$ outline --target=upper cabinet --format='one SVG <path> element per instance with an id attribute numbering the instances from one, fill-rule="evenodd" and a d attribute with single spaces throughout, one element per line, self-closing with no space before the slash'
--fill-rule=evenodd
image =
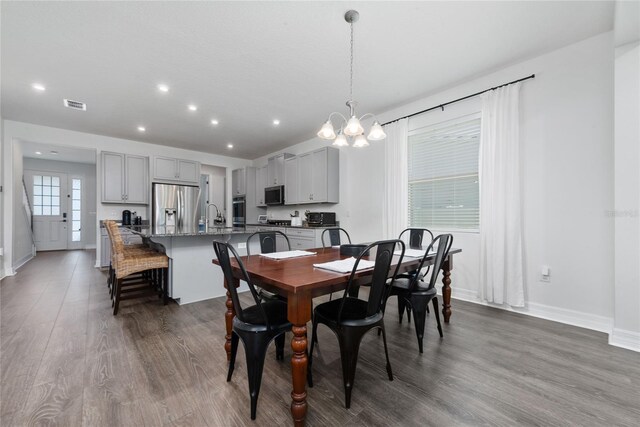
<path id="1" fill-rule="evenodd" d="M 102 202 L 107 203 L 130 204 L 148 204 L 149 185 L 148 184 L 148 157 L 129 155 L 120 153 L 102 152 L 101 155 L 102 179 Z"/>
<path id="2" fill-rule="evenodd" d="M 287 153 L 283 153 L 268 159 L 267 172 L 267 180 L 266 187 L 270 187 L 275 186 L 284 185 L 285 165 L 285 160 L 294 156 Z"/>
<path id="3" fill-rule="evenodd" d="M 265 189 L 267 185 L 267 179 L 268 171 L 267 173 L 268 166 L 266 165 L 262 167 L 256 169 L 256 207 L 266 207 L 265 198 Z M 285 179 L 286 182 L 286 176 Z"/>
<path id="4" fill-rule="evenodd" d="M 246 172 L 245 168 L 240 168 L 242 169 L 237 169 L 232 171 L 232 194 L 234 197 L 239 196 L 246 195 Z"/>
<path id="5" fill-rule="evenodd" d="M 298 204 L 321 203 L 339 203 L 339 150 L 331 147 L 326 147 L 315 151 L 303 154 L 298 156 Z"/>
<path id="6" fill-rule="evenodd" d="M 299 203 L 299 157 L 293 157 L 285 160 L 285 176 L 284 180 L 285 198 L 285 205 L 294 205 Z"/>
<path id="7" fill-rule="evenodd" d="M 156 156 L 153 163 L 153 179 L 163 181 L 175 181 L 195 185 L 199 184 L 200 170 L 200 163 L 194 161 Z"/>

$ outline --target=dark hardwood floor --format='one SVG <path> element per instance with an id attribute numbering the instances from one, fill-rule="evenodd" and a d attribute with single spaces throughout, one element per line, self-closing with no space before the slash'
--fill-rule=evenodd
<path id="1" fill-rule="evenodd" d="M 4 279 L 0 284 L 1 425 L 117 426 L 168 425 L 185 426 L 290 425 L 290 347 L 285 348 L 285 362 L 277 362 L 273 345 L 267 355 L 256 421 L 250 421 L 244 352 L 240 345 L 233 381 L 227 384 L 224 344 L 224 300 L 218 299 L 182 306 L 162 306 L 159 300 L 124 302 L 118 316 L 113 317 L 104 274 L 93 267 L 95 254 L 91 251 L 41 253 L 14 277 Z M 335 336 L 321 325 L 314 363 L 314 388 L 308 390 L 308 426 L 542 425 L 638 425 L 640 418 L 640 354 L 609 346 L 605 334 L 454 300 L 452 323 L 444 326 L 445 339 L 439 339 L 432 314 L 428 319 L 424 354 L 418 354 L 414 325 L 398 324 L 395 298 L 387 310 L 386 323 L 395 381 L 386 380 L 382 340 L 373 332 L 363 339 L 350 410 L 345 410 L 338 345 Z"/>

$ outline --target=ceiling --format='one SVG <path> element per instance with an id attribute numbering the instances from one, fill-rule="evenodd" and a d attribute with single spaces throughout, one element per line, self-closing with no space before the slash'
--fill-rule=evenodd
<path id="1" fill-rule="evenodd" d="M 38 142 L 22 141 L 21 142 L 23 157 L 38 159 L 92 164 L 96 164 L 96 151 L 88 149 L 80 149 L 71 147 L 59 146 Z"/>
<path id="2" fill-rule="evenodd" d="M 612 2 L 573 1 L 563 2 L 92 2 L 21 2 L 1 2 L 1 97 L 3 118 L 250 159 L 311 138 L 331 111 L 347 112 L 349 61 L 349 27 L 342 18 L 345 11 L 353 7 L 361 13 L 355 28 L 355 67 L 354 97 L 359 103 L 359 113 L 384 111 L 459 82 L 612 29 L 614 6 Z M 80 112 L 63 107 L 63 97 L 87 103 L 87 111 Z M 168 93 L 160 93 L 155 87 L 161 82 L 171 87 Z M 47 88 L 39 93 L 30 87 L 37 81 Z M 186 108 L 191 102 L 199 107 L 195 113 Z M 276 118 L 282 122 L 277 128 L 271 123 Z M 147 129 L 143 134 L 136 129 L 142 125 Z M 214 117 L 220 125 L 209 124 Z"/>

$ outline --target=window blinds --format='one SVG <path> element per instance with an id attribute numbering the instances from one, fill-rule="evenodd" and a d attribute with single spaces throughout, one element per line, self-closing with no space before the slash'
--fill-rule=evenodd
<path id="1" fill-rule="evenodd" d="M 478 155 L 479 151 L 480 119 L 478 114 L 425 127 L 412 132 L 408 138 L 409 226 L 416 227 L 451 229 L 464 229 L 477 230 L 479 225 Z"/>

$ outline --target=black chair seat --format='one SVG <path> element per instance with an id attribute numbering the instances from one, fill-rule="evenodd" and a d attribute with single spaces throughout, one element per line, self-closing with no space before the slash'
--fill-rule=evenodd
<path id="1" fill-rule="evenodd" d="M 340 325 L 351 326 L 364 326 L 376 323 L 382 318 L 382 313 L 376 313 L 371 316 L 367 316 L 367 301 L 356 298 L 346 297 L 345 302 L 340 321 Z M 317 306 L 314 311 L 314 316 L 319 322 L 336 326 L 342 300 L 338 299 L 323 303 Z"/>
<path id="2" fill-rule="evenodd" d="M 287 303 L 279 300 L 269 300 L 261 303 L 270 324 L 273 329 L 279 329 L 283 327 L 290 330 L 291 326 L 287 319 Z M 241 327 L 246 330 L 266 329 L 266 323 L 258 305 L 254 305 L 243 309 L 243 313 L 245 322 L 238 320 L 237 317 L 233 320 L 238 322 L 238 327 Z M 246 324 L 246 328 L 242 326 Z"/>
<path id="3" fill-rule="evenodd" d="M 427 295 L 436 294 L 437 292 L 436 287 L 429 289 L 429 283 L 419 280 L 415 285 L 415 289 L 412 293 L 418 293 Z M 394 280 L 391 286 L 400 290 L 404 290 L 408 291 L 411 284 L 412 279 L 408 278 L 399 278 Z"/>

